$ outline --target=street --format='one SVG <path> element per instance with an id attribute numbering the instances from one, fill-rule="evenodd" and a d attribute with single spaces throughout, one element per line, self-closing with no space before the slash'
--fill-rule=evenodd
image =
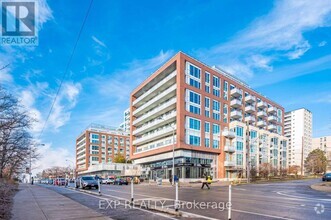
<path id="1" fill-rule="evenodd" d="M 309 180 L 289 181 L 280 183 L 258 184 L 253 184 L 237 186 L 232 186 L 232 219 L 331 219 L 331 195 L 327 193 L 316 191 L 310 188 L 311 184 L 321 181 L 316 179 L 314 180 Z M 45 186 L 82 204 L 114 219 L 167 219 L 176 217 L 167 214 L 155 213 L 142 209 L 131 209 L 125 205 L 131 198 L 131 191 L 130 185 L 126 186 L 102 185 L 101 190 L 102 196 L 99 196 L 61 187 L 44 185 Z M 202 219 L 228 219 L 228 211 L 226 207 L 228 200 L 228 187 L 212 185 L 210 190 L 206 189 L 202 190 L 197 186 L 179 188 L 180 211 L 183 211 L 183 216 L 175 219 L 189 219 L 193 218 Z M 173 209 L 175 194 L 174 188 L 170 186 L 166 186 L 142 185 L 134 185 L 134 197 L 135 201 L 140 200 L 140 206 L 143 199 L 159 206 L 167 207 Z M 121 204 L 117 206 L 115 211 L 114 206 L 107 205 L 105 201 L 100 202 L 98 200 L 109 199 L 108 204 L 114 204 L 119 200 Z M 210 206 L 192 206 L 193 203 L 200 204 L 206 204 L 209 202 Z M 103 208 L 99 209 L 99 203 L 103 204 Z M 98 191 L 93 189 L 88 191 L 92 191 L 96 192 Z"/>

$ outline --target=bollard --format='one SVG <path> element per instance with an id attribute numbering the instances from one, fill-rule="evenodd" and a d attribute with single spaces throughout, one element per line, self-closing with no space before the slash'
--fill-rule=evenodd
<path id="1" fill-rule="evenodd" d="M 134 200 L 134 195 L 133 192 L 134 194 L 133 189 L 133 181 L 134 183 L 133 178 L 131 178 L 131 204 L 133 204 Z"/>
<path id="2" fill-rule="evenodd" d="M 74 179 L 74 187 L 76 190 L 76 179 Z"/>
<path id="3" fill-rule="evenodd" d="M 80 177 L 80 188 L 82 188 L 82 182 Z"/>
<path id="4" fill-rule="evenodd" d="M 229 201 L 228 216 L 228 220 L 231 220 L 231 209 L 232 205 L 231 198 L 231 194 L 232 186 L 230 182 L 229 189 Z"/>
<path id="5" fill-rule="evenodd" d="M 175 185 L 176 191 L 175 206 L 175 210 L 177 213 L 178 209 L 178 182 L 176 182 Z"/>
<path id="6" fill-rule="evenodd" d="M 98 181 L 98 192 L 100 196 L 101 194 L 101 187 L 100 180 L 96 180 Z"/>

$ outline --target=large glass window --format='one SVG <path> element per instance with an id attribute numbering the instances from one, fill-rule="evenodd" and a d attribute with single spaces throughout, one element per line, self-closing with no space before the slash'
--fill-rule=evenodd
<path id="1" fill-rule="evenodd" d="M 220 144 L 219 140 L 215 140 L 214 138 L 213 143 L 213 148 L 215 149 L 219 149 L 219 142 Z"/>
<path id="2" fill-rule="evenodd" d="M 213 124 L 213 134 L 219 135 L 220 133 L 220 125 L 216 124 Z"/>
<path id="3" fill-rule="evenodd" d="M 243 164 L 243 155 L 241 154 L 236 154 L 236 164 L 240 166 L 244 165 Z"/>
<path id="4" fill-rule="evenodd" d="M 239 137 L 243 137 L 243 127 L 237 126 L 236 129 L 236 135 Z"/>
<path id="5" fill-rule="evenodd" d="M 200 79 L 200 69 L 192 65 L 190 65 L 189 70 L 190 75 L 196 78 Z"/>
<path id="6" fill-rule="evenodd" d="M 199 136 L 189 135 L 189 144 L 192 145 L 196 146 L 200 146 L 200 137 Z"/>
<path id="7" fill-rule="evenodd" d="M 210 123 L 209 122 L 205 122 L 205 132 L 209 133 L 210 131 Z"/>
<path id="8" fill-rule="evenodd" d="M 224 104 L 223 109 L 223 122 L 226 123 L 228 122 L 228 105 L 226 104 Z"/>
<path id="9" fill-rule="evenodd" d="M 210 139 L 209 138 L 205 138 L 205 147 L 209 147 L 208 148 L 210 147 Z"/>
<path id="10" fill-rule="evenodd" d="M 225 81 L 223 83 L 223 98 L 224 100 L 228 100 L 228 83 L 229 82 Z"/>
<path id="11" fill-rule="evenodd" d="M 210 83 L 210 74 L 207 72 L 205 72 L 205 81 L 206 83 Z"/>
<path id="12" fill-rule="evenodd" d="M 218 120 L 219 122 L 220 118 L 220 102 L 215 100 L 213 100 L 213 119 Z"/>
<path id="13" fill-rule="evenodd" d="M 200 120 L 198 120 L 193 118 L 189 118 L 189 128 L 192 129 L 201 131 L 200 130 Z"/>
<path id="14" fill-rule="evenodd" d="M 187 62 L 187 72 L 186 83 L 187 83 L 192 86 L 197 88 L 200 89 L 201 85 L 201 72 L 200 68 L 197 67 Z"/>
<path id="15" fill-rule="evenodd" d="M 188 90 L 186 90 L 186 94 L 188 101 L 186 103 L 186 107 L 187 111 L 191 112 L 192 113 L 200 115 L 200 110 L 201 110 L 200 106 L 201 102 L 201 95 L 192 91 Z"/>
<path id="16" fill-rule="evenodd" d="M 216 76 L 213 76 L 213 95 L 216 95 L 214 96 L 220 97 L 220 78 Z"/>
<path id="17" fill-rule="evenodd" d="M 239 141 L 236 142 L 236 147 L 237 151 L 243 151 L 243 142 Z"/>

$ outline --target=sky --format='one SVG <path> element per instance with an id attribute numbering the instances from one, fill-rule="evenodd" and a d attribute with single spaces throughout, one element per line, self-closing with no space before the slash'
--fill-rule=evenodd
<path id="1" fill-rule="evenodd" d="M 215 65 L 237 76 L 255 89 L 283 106 L 286 111 L 304 107 L 313 112 L 313 137 L 331 135 L 331 0 L 279 0 L 275 1 L 255 0 L 248 1 L 232 0 L 143 1 L 136 2 L 120 0 L 94 0 L 67 72 L 66 67 L 91 0 L 49 0 L 39 0 L 38 26 L 39 45 L 35 47 L 0 46 L 0 66 L 10 65 L 6 68 L 0 71 L 0 84 L 17 96 L 26 109 L 37 122 L 33 124 L 32 133 L 40 142 L 46 144 L 38 149 L 43 157 L 34 165 L 34 172 L 53 166 L 68 166 L 75 160 L 75 138 L 91 123 L 99 123 L 111 126 L 117 126 L 123 121 L 123 112 L 129 105 L 129 95 L 131 91 L 165 62 L 180 50 L 211 66 Z M 49 118 L 45 123 L 48 114 L 64 73 L 65 78 Z"/>

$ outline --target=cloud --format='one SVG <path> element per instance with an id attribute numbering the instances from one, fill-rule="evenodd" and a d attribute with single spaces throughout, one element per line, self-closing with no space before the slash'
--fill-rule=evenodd
<path id="1" fill-rule="evenodd" d="M 327 43 L 326 41 L 321 41 L 318 45 L 320 47 L 322 47 L 328 44 Z"/>
<path id="2" fill-rule="evenodd" d="M 92 38 L 94 41 L 95 42 L 101 46 L 107 48 L 107 47 L 104 42 L 103 42 L 94 36 L 92 36 Z"/>
<path id="3" fill-rule="evenodd" d="M 56 130 L 66 124 L 70 119 L 71 115 L 71 111 L 76 105 L 78 96 L 81 90 L 81 84 L 79 83 L 65 82 L 62 86 L 62 88 L 54 104 L 52 112 L 49 118 L 48 124 L 47 127 L 51 127 L 55 129 Z"/>
<path id="4" fill-rule="evenodd" d="M 75 161 L 75 156 L 69 151 L 69 147 L 64 147 L 54 148 L 51 143 L 45 143 L 45 146 L 39 146 L 37 151 L 40 155 L 41 157 L 33 164 L 32 168 L 33 175 L 38 174 L 36 173 L 42 172 L 42 170 L 56 166 L 64 167 L 68 167 L 68 166 L 72 167 L 72 163 L 65 160 L 69 160 L 73 162 Z"/>
<path id="5" fill-rule="evenodd" d="M 209 49 L 202 49 L 197 52 L 198 56 L 205 61 L 215 63 L 216 65 L 235 66 L 241 66 L 236 70 L 241 72 L 232 74 L 241 76 L 246 79 L 253 76 L 255 72 L 261 72 L 267 70 L 272 71 L 272 63 L 281 59 L 298 59 L 311 49 L 311 45 L 304 36 L 304 33 L 314 30 L 320 27 L 327 27 L 331 25 L 330 12 L 331 14 L 331 6 L 330 1 L 320 0 L 316 0 L 313 4 L 308 0 L 296 1 L 298 0 L 284 0 L 280 1 L 276 1 L 274 7 L 269 13 L 256 19 L 246 28 L 238 33 L 231 39 L 228 42 L 217 45 Z M 260 60 L 251 59 L 251 56 L 262 56 L 269 61 L 266 65 L 261 65 Z"/>

